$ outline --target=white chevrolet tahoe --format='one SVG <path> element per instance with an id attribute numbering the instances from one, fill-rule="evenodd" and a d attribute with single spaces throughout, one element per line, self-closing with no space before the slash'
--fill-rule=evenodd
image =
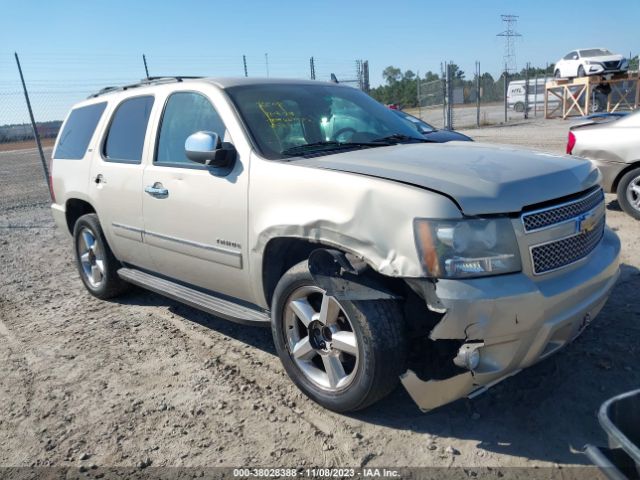
<path id="1" fill-rule="evenodd" d="M 90 293 L 103 300 L 123 293 L 133 283 L 194 307 L 234 321 L 271 326 L 277 352 L 288 375 L 305 394 L 330 410 L 349 411 L 366 407 L 386 395 L 401 381 L 421 409 L 428 410 L 480 391 L 555 352 L 579 335 L 601 310 L 618 276 L 619 240 L 605 225 L 605 203 L 598 170 L 581 159 L 467 142 L 433 143 L 388 109 L 357 89 L 333 83 L 268 79 L 190 79 L 173 76 L 105 90 L 74 106 L 64 123 L 53 153 L 51 187 L 55 197 L 52 208 L 58 226 L 72 234 L 79 275 Z"/>

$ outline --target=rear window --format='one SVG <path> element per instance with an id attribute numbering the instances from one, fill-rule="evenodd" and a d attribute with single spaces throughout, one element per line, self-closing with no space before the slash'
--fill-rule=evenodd
<path id="1" fill-rule="evenodd" d="M 145 137 L 150 114 L 154 100 L 153 96 L 141 96 L 125 100 L 118 106 L 112 118 L 104 145 L 104 155 L 107 160 L 136 163 L 141 161 Z"/>
<path id="2" fill-rule="evenodd" d="M 82 159 L 84 156 L 92 136 L 106 106 L 106 102 L 103 102 L 77 108 L 72 110 L 59 137 L 57 146 L 53 156 L 56 159 Z"/>

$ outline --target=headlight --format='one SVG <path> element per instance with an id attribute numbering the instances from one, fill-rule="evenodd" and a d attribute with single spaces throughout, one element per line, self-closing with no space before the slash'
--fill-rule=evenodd
<path id="1" fill-rule="evenodd" d="M 417 247 L 427 276 L 443 278 L 463 278 L 493 275 L 521 271 L 521 262 L 516 238 L 511 222 L 508 218 L 489 219 L 437 220 L 417 219 L 413 222 Z"/>

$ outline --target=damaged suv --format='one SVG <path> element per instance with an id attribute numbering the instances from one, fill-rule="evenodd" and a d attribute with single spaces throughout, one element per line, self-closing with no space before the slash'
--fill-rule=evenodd
<path id="1" fill-rule="evenodd" d="M 467 142 L 434 143 L 416 133 L 404 120 L 357 89 L 332 83 L 267 79 L 191 79 L 170 77 L 104 90 L 73 107 L 56 142 L 51 169 L 52 211 L 58 225 L 72 235 L 79 274 L 89 292 L 100 299 L 113 298 L 135 284 L 232 321 L 271 326 L 277 352 L 288 375 L 306 395 L 335 412 L 365 408 L 390 392 L 401 381 L 419 407 L 425 411 L 480 391 L 555 352 L 576 337 L 601 310 L 618 276 L 619 239 L 605 224 L 605 207 L 598 169 L 579 159 Z"/>

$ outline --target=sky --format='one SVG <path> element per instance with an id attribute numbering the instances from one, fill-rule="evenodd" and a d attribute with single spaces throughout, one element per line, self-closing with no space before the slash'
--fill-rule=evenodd
<path id="1" fill-rule="evenodd" d="M 191 0 L 121 1 L 60 0 L 48 2 L 0 0 L 0 126 L 16 115 L 13 111 L 22 107 L 15 93 L 19 86 L 13 52 L 18 52 L 29 88 L 34 91 L 34 109 L 39 109 L 43 118 L 59 115 L 58 110 L 68 108 L 69 99 L 83 96 L 106 85 L 136 81 L 145 75 L 141 54 L 146 53 L 150 75 L 181 74 L 185 75 L 244 76 L 242 56 L 246 55 L 249 76 L 267 76 L 267 53 L 269 76 L 309 78 L 309 57 L 315 58 L 317 79 L 329 79 L 331 72 L 343 79 L 355 78 L 355 59 L 369 60 L 371 85 L 376 86 L 383 82 L 382 70 L 391 65 L 423 74 L 429 70 L 439 73 L 441 61 L 453 61 L 472 78 L 476 59 L 484 70 L 497 77 L 503 65 L 504 39 L 496 35 L 504 29 L 499 14 L 518 14 L 517 31 L 522 35 L 515 42 L 518 69 L 529 63 L 542 67 L 575 48 L 602 47 L 627 55 L 640 53 L 640 0 L 619 0 L 610 15 L 605 1 L 582 0 L 578 3 L 561 0 L 513 1 L 486 0 L 478 1 L 356 0 L 292 1 L 211 1 Z"/>

